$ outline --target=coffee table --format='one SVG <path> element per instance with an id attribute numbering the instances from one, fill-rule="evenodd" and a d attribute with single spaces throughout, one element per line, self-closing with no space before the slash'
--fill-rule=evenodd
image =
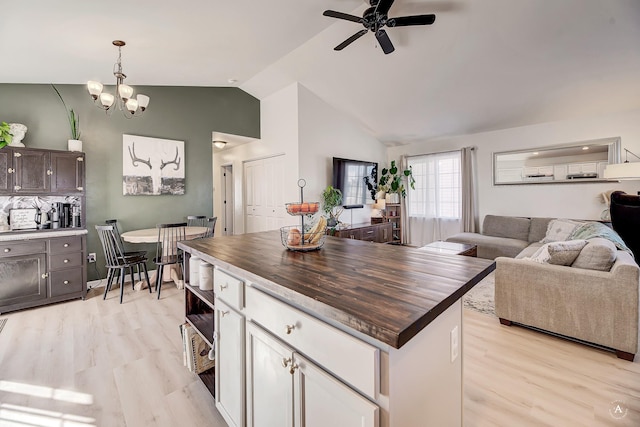
<path id="1" fill-rule="evenodd" d="M 418 249 L 429 252 L 442 254 L 449 255 L 461 255 L 473 257 L 477 257 L 477 246 L 472 244 L 466 244 L 450 242 L 441 241 L 437 241 L 426 245 Z"/>

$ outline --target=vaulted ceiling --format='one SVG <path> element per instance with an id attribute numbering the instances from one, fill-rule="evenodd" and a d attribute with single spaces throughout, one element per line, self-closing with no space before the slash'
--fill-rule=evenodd
<path id="1" fill-rule="evenodd" d="M 436 13 L 436 22 L 430 26 L 386 28 L 397 50 L 385 56 L 370 32 L 340 52 L 332 48 L 362 28 L 361 24 L 324 17 L 322 11 L 332 9 L 360 16 L 369 5 L 361 0 L 191 0 L 183 2 L 160 0 L 63 1 L 31 0 L 3 2 L 0 18 L 0 83 L 58 83 L 81 84 L 93 78 L 112 85 L 117 49 L 110 43 L 116 39 L 126 40 L 122 61 L 128 84 L 187 86 L 237 86 L 261 99 L 296 81 L 348 116 L 355 118 L 380 141 L 391 144 L 618 112 L 640 108 L 640 0 L 450 0 L 396 0 L 388 16 Z"/>

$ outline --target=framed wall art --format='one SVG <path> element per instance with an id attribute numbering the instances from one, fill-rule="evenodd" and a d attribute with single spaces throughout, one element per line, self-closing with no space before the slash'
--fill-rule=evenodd
<path id="1" fill-rule="evenodd" d="M 185 195 L 185 188 L 184 141 L 155 138 L 123 134 L 123 195 Z"/>

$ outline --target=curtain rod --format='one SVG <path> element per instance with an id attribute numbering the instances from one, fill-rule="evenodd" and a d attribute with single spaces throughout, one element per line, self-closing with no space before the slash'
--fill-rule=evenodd
<path id="1" fill-rule="evenodd" d="M 462 147 L 461 149 L 451 150 L 436 152 L 427 153 L 412 155 L 406 155 L 407 158 L 420 157 L 420 156 L 431 155 L 442 154 L 454 152 L 458 152 L 465 148 L 470 148 L 471 151 L 473 151 L 477 148 L 473 146 L 469 147 Z"/>

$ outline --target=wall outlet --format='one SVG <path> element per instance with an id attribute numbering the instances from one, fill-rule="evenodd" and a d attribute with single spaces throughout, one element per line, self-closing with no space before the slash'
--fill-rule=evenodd
<path id="1" fill-rule="evenodd" d="M 89 253 L 87 257 L 87 261 L 90 263 L 95 263 L 96 261 L 96 253 Z"/>
<path id="2" fill-rule="evenodd" d="M 451 360 L 452 364 L 457 358 L 459 353 L 459 341 L 458 326 L 456 326 L 451 330 L 450 337 L 451 356 Z"/>

